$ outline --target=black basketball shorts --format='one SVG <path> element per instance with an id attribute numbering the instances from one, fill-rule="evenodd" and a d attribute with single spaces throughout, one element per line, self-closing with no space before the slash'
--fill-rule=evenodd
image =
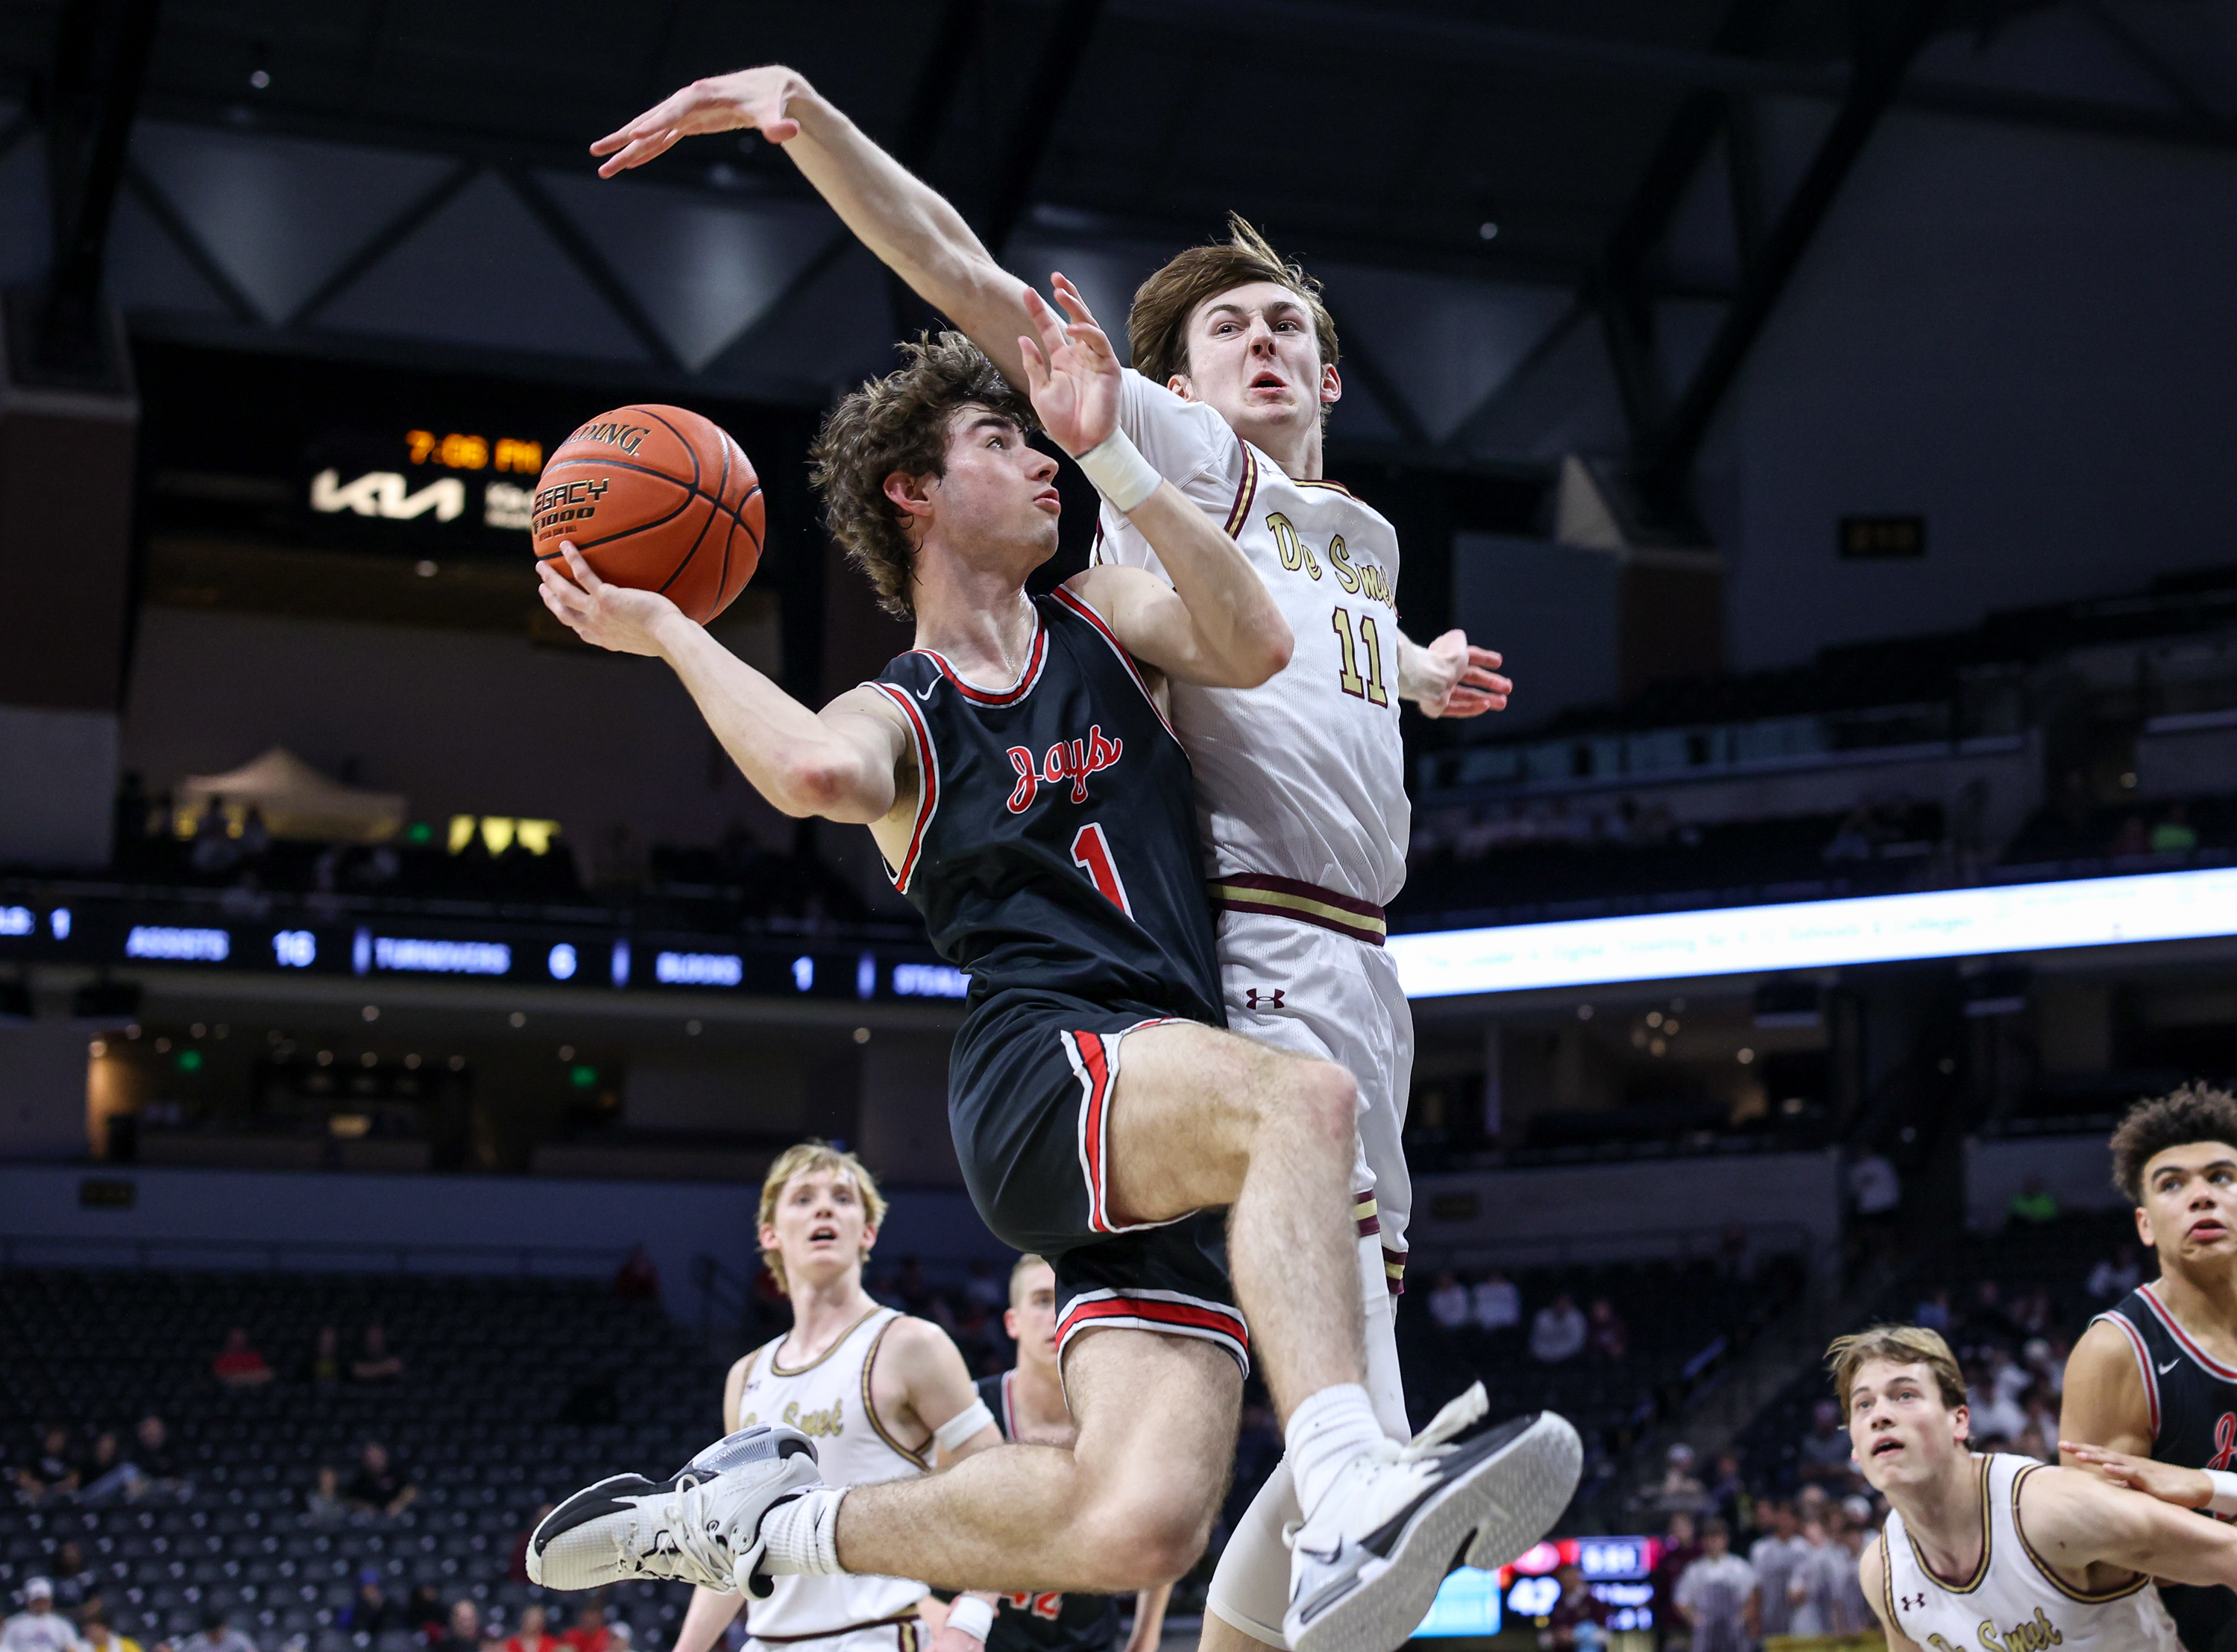
<path id="1" fill-rule="evenodd" d="M 1224 1347 L 1249 1372 L 1249 1336 L 1234 1300 L 1226 1260 L 1224 1210 L 1207 1210 L 1160 1224 L 1120 1225 L 1109 1211 L 1107 1161 L 1110 1112 L 1126 1038 L 1142 1028 L 1176 1019 L 1144 1008 L 1110 1007 L 1051 992 L 1002 991 L 975 1010 L 957 1038 L 951 1062 L 949 1122 L 965 1179 L 981 1218 L 1004 1243 L 1049 1260 L 1056 1274 L 1059 1359 L 1074 1337 L 1096 1328 L 1125 1327 L 1201 1338 Z"/>

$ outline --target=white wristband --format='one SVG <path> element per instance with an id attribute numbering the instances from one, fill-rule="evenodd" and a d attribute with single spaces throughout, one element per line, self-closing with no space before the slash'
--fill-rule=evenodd
<path id="1" fill-rule="evenodd" d="M 972 1596 L 966 1595 L 956 1597 L 951 1603 L 947 1621 L 947 1628 L 983 1642 L 993 1624 L 995 1616 L 994 1609 L 989 1603 Z"/>
<path id="2" fill-rule="evenodd" d="M 1139 452 L 1123 430 L 1115 430 L 1108 438 L 1077 458 L 1076 462 L 1104 497 L 1122 512 L 1131 512 L 1155 492 L 1162 478 L 1159 472 Z"/>
<path id="3" fill-rule="evenodd" d="M 2222 1516 L 2237 1515 L 2237 1472 L 2206 1469 L 2205 1473 L 2212 1487 L 2212 1496 L 2207 1507 L 2213 1514 Z"/>
<path id="4" fill-rule="evenodd" d="M 993 1416 L 983 1399 L 974 1399 L 973 1404 L 934 1431 L 934 1440 L 940 1449 L 951 1454 L 965 1443 L 994 1422 Z"/>

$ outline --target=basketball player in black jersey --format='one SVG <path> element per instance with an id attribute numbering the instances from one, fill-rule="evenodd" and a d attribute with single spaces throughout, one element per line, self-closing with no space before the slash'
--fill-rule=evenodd
<path id="1" fill-rule="evenodd" d="M 1071 1448 L 1078 1432 L 1065 1395 L 1058 1356 L 1057 1288 L 1053 1270 L 1043 1258 L 1027 1254 L 1013 1268 L 1004 1326 L 1019 1350 L 1014 1369 L 978 1379 L 977 1389 L 1004 1440 Z M 984 1642 L 988 1652 L 1158 1652 L 1171 1583 L 1138 1592 L 1132 1633 L 1121 1642 L 1119 1603 L 1113 1596 L 1051 1591 L 1020 1591 L 999 1597 L 996 1617 Z"/>
<path id="2" fill-rule="evenodd" d="M 866 824 L 942 955 L 973 975 L 970 1008 L 950 1062 L 950 1123 L 973 1201 L 995 1234 L 1053 1260 L 1060 1294 L 1059 1354 L 1079 1433 L 1073 1450 L 1000 1446 L 922 1481 L 844 1490 L 815 1484 L 809 1442 L 784 1430 L 734 1435 L 664 1484 L 619 1476 L 569 1498 L 531 1537 L 531 1576 L 563 1589 L 650 1576 L 751 1589 L 757 1574 L 879 1573 L 958 1589 L 1127 1591 L 1175 1579 L 1200 1553 L 1229 1471 L 1244 1363 L 1255 1344 L 1285 1426 L 1305 1516 L 1293 1548 L 1288 1637 L 1296 1652 L 1387 1652 L 1409 1637 L 1455 1557 L 1495 1567 L 1530 1545 L 1566 1507 L 1581 1458 L 1575 1434 L 1560 1418 L 1521 1418 L 1463 1443 L 1389 1441 L 1368 1402 L 1348 1194 L 1356 1089 L 1342 1068 L 1261 1047 L 1224 1031 L 1187 760 L 1163 717 L 1163 679 L 1247 688 L 1286 663 L 1292 638 L 1265 584 L 1215 523 L 1150 467 L 1116 425 L 1121 370 L 1075 290 L 1058 279 L 1069 324 L 1033 298 L 1039 346 L 1024 339 L 1031 409 L 959 334 L 913 346 L 908 366 L 842 401 L 817 445 L 828 523 L 894 610 L 914 618 L 918 648 L 815 714 L 732 655 L 657 595 L 604 585 L 577 555 L 540 565 L 546 605 L 594 644 L 666 659 L 749 780 L 786 813 Z M 1057 546 L 1056 464 L 1028 443 L 1034 416 L 1155 548 L 1172 584 L 1132 568 L 1092 568 L 1038 601 L 1023 588 Z"/>
<path id="3" fill-rule="evenodd" d="M 2134 1201 L 2139 1235 L 2158 1257 L 2159 1277 L 2133 1291 L 2093 1322 L 2070 1355 L 2064 1382 L 2060 1430 L 2063 1460 L 2095 1468 L 2107 1478 L 2227 1520 L 2237 1511 L 2237 1097 L 2195 1084 L 2132 1108 L 2111 1138 L 2115 1182 Z M 2237 1592 L 2169 1584 L 2161 1593 L 2188 1652 L 2237 1652 Z"/>

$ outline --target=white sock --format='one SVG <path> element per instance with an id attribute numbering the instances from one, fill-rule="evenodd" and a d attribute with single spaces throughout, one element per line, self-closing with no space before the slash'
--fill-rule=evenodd
<path id="1" fill-rule="evenodd" d="M 834 1575 L 843 1571 L 835 1551 L 836 1512 L 847 1487 L 813 1486 L 769 1508 L 758 1530 L 766 1548 L 760 1569 L 771 1575 Z"/>
<path id="2" fill-rule="evenodd" d="M 1366 1388 L 1358 1383 L 1332 1385 L 1310 1395 L 1296 1408 L 1286 1427 L 1286 1445 L 1301 1508 L 1309 1518 L 1344 1464 L 1385 1438 Z"/>

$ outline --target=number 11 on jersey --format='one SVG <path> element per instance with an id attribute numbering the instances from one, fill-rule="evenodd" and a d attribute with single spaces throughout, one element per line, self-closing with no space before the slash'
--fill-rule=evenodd
<path id="1" fill-rule="evenodd" d="M 1079 829 L 1071 845 L 1072 859 L 1082 869 L 1100 892 L 1131 918 L 1132 914 L 1125 887 L 1118 872 L 1104 829 L 1099 823 L 1089 823 Z"/>

